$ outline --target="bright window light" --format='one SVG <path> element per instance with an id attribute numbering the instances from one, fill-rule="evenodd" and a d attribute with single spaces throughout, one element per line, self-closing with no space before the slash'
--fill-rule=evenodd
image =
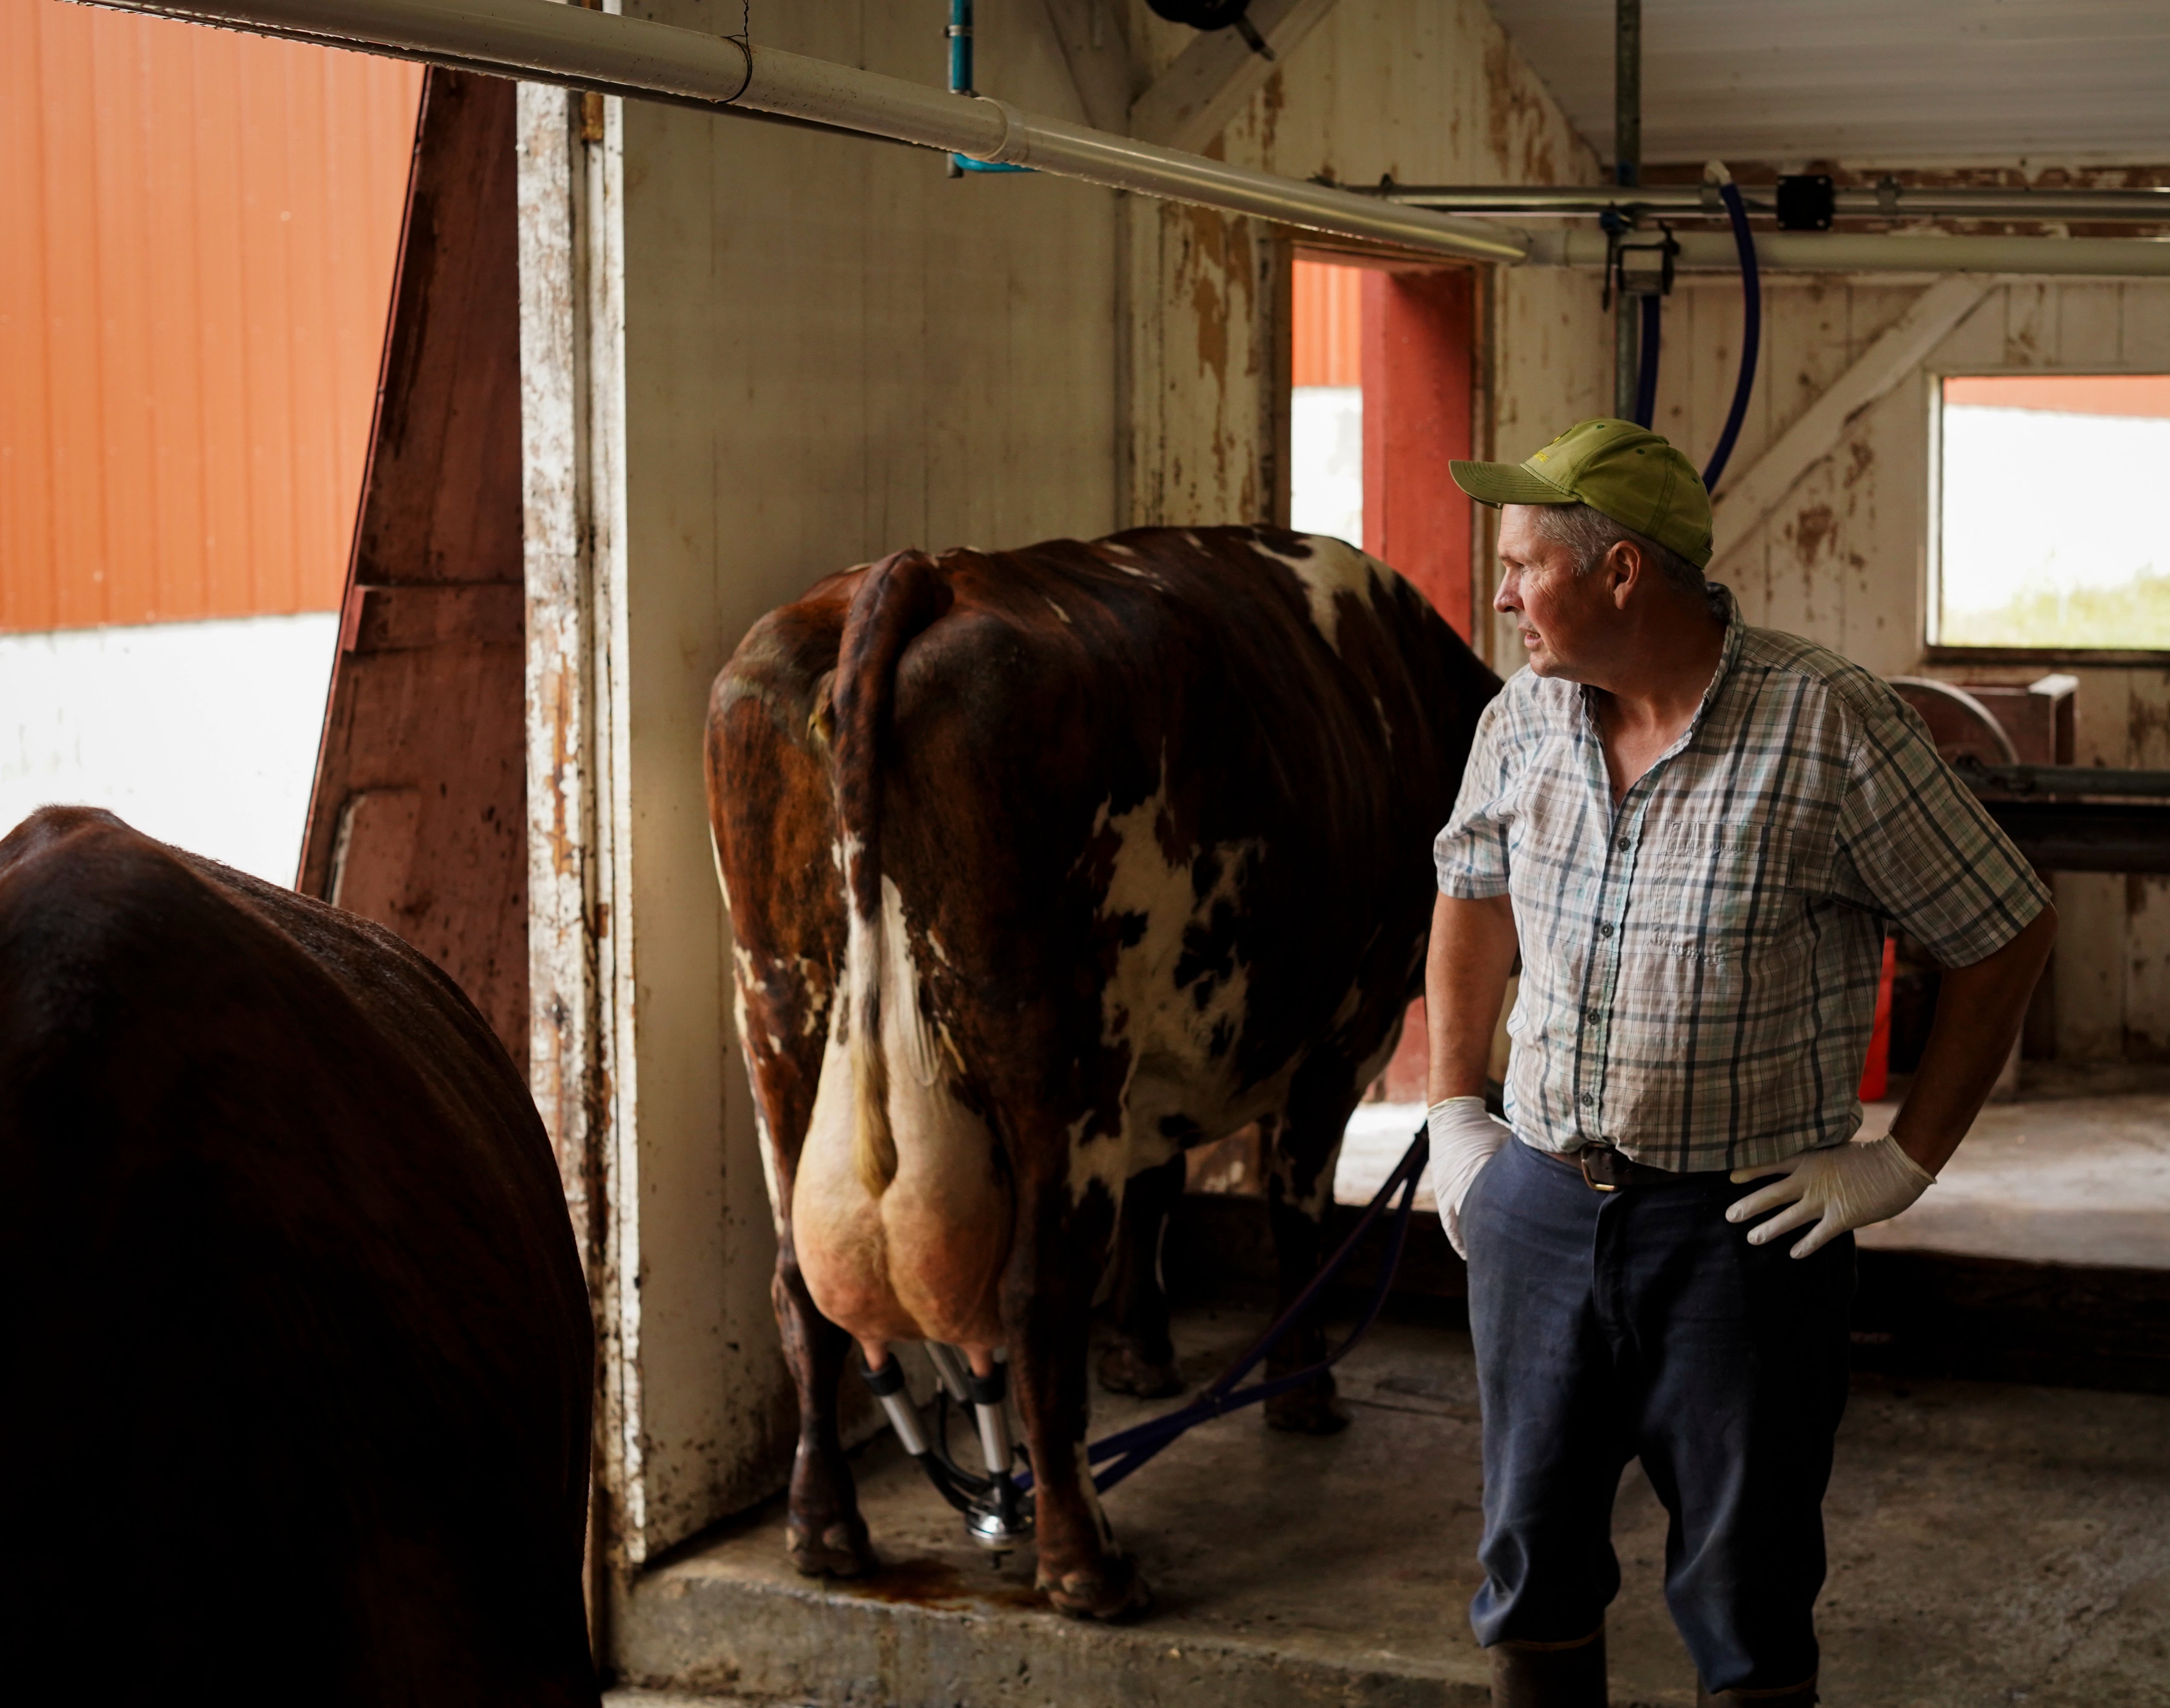
<path id="1" fill-rule="evenodd" d="M 1360 374 L 1361 273 L 1356 270 L 1299 259 L 1294 265 L 1291 449 L 1291 520 L 1296 531 L 1338 537 L 1360 547 L 1364 542 L 1364 414 Z"/>
<path id="2" fill-rule="evenodd" d="M 1946 377 L 1943 384 L 1938 643 L 1945 645 L 2073 649 L 2170 649 L 2170 514 L 2156 494 L 2162 472 L 2170 467 L 2170 375 L 2028 375 Z"/>
<path id="3" fill-rule="evenodd" d="M 286 886 L 294 883 L 338 636 L 339 613 L 326 612 L 0 635 L 0 835 L 42 803 L 93 805 L 114 812 L 142 832 Z"/>
<path id="4" fill-rule="evenodd" d="M 1291 525 L 1297 531 L 1334 536 L 1360 547 L 1363 538 L 1363 401 L 1360 388 L 1353 387 L 1300 387 L 1293 388 L 1291 415 Z"/>

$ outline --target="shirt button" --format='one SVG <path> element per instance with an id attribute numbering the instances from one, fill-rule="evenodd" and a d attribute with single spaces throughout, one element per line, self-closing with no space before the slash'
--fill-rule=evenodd
<path id="1" fill-rule="evenodd" d="M 1630 846 L 1630 841 L 1628 838 L 1623 837 L 1618 840 L 1617 846 L 1620 851 L 1628 851 Z"/>
<path id="2" fill-rule="evenodd" d="M 1613 933 L 1613 926 L 1609 922 L 1605 922 L 1599 925 L 1598 932 L 1601 938 L 1609 938 Z"/>
<path id="3" fill-rule="evenodd" d="M 1594 1099 L 1590 1094 L 1584 1094 L 1580 1098 L 1581 1105 L 1585 1108 L 1592 1106 Z"/>

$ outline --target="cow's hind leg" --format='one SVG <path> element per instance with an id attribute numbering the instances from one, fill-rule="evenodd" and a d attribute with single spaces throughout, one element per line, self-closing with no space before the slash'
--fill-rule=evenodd
<path id="1" fill-rule="evenodd" d="M 1168 1220 L 1185 1187 L 1185 1159 L 1181 1154 L 1132 1177 L 1125 1188 L 1118 1231 L 1112 1304 L 1115 1332 L 1098 1361 L 1099 1383 L 1110 1391 L 1147 1397 L 1163 1397 L 1182 1392 L 1184 1385 L 1176 1364 L 1161 1266 L 1162 1248 Z"/>
<path id="2" fill-rule="evenodd" d="M 1119 1619 L 1143 1608 L 1151 1599 L 1134 1560 L 1117 1548 L 1090 1478 L 1085 1451 L 1088 1420 L 1088 1335 L 1093 1300 L 1114 1230 L 1117 1204 L 1103 1182 L 1093 1179 L 1073 1198 L 1066 1145 L 1057 1145 L 1047 1167 L 1019 1180 L 1019 1222 L 1002 1285 L 1002 1308 L 1013 1389 L 1026 1432 L 1034 1472 L 1037 1584 L 1057 1610 L 1073 1618 Z"/>
<path id="3" fill-rule="evenodd" d="M 1277 1268 L 1276 1311 L 1285 1311 L 1314 1278 L 1325 1254 L 1326 1220 L 1333 1204 L 1333 1180 L 1344 1131 L 1356 1097 L 1344 1088 L 1323 1094 L 1309 1091 L 1300 1075 L 1287 1111 L 1279 1124 L 1263 1124 L 1268 1209 Z M 1350 1419 L 1337 1401 L 1334 1374 L 1326 1370 L 1314 1380 L 1265 1401 L 1266 1422 L 1275 1428 L 1328 1435 L 1345 1428 Z M 1268 1379 L 1291 1374 L 1320 1361 L 1326 1353 L 1326 1337 L 1317 1306 L 1286 1333 L 1267 1357 Z"/>
<path id="4" fill-rule="evenodd" d="M 874 1570 L 878 1562 L 857 1503 L 855 1486 L 837 1425 L 839 1385 L 851 1344 L 849 1335 L 819 1312 L 799 1268 L 790 1230 L 785 1227 L 772 1292 L 785 1356 L 794 1378 L 799 1402 L 800 1427 L 787 1504 L 787 1548 L 793 1565 L 809 1576 L 856 1577 Z"/>

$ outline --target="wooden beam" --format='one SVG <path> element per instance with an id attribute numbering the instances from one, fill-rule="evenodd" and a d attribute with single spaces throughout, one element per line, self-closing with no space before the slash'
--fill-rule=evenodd
<path id="1" fill-rule="evenodd" d="M 516 1062 L 527 1056 L 530 1025 L 523 704 L 522 470 L 514 83 L 435 67 L 425 73 L 402 238 L 336 656 L 297 888 L 385 925 L 437 963 L 476 1004 Z"/>
<path id="2" fill-rule="evenodd" d="M 1044 0 L 1047 14 L 1088 125 L 1118 135 L 1128 132 L 1130 104 L 1139 91 L 1141 80 L 1128 42 L 1120 0 Z"/>
<path id="3" fill-rule="evenodd" d="M 1200 34 L 1130 108 L 1130 131 L 1135 137 L 1195 152 L 1212 141 L 1331 8 L 1334 0 L 1254 0 L 1248 15 L 1277 57 L 1270 61 L 1254 51 L 1234 28 Z"/>
<path id="4" fill-rule="evenodd" d="M 1928 287 L 1895 325 L 1881 335 L 1748 470 L 1728 482 L 1713 501 L 1718 558 L 1747 539 L 1776 511 L 1804 475 L 1839 446 L 1851 423 L 1919 366 L 1993 288 L 1987 280 L 1968 275 L 1953 275 Z"/>

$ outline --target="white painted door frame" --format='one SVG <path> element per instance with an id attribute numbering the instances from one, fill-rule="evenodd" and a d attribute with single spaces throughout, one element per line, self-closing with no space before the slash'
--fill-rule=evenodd
<path id="1" fill-rule="evenodd" d="M 519 87 L 516 129 L 526 590 L 531 1086 L 557 1152 L 598 1325 L 598 1385 L 590 1560 L 623 1567 L 646 1554 L 639 1359 L 638 1176 L 632 943 L 612 922 L 627 921 L 626 833 L 624 360 L 622 103 L 525 83 Z"/>

